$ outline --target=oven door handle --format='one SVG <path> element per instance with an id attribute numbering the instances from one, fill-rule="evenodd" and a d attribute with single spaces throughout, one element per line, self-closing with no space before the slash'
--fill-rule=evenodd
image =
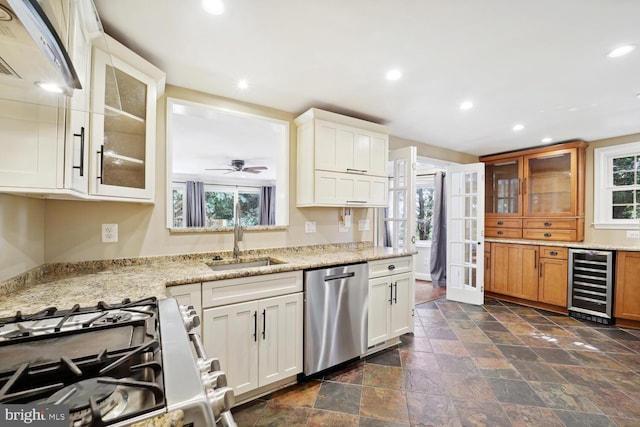
<path id="1" fill-rule="evenodd" d="M 202 359 L 206 359 L 208 358 L 201 338 L 199 334 L 195 332 L 191 332 L 188 334 L 190 339 L 193 344 L 198 357 L 198 358 Z"/>

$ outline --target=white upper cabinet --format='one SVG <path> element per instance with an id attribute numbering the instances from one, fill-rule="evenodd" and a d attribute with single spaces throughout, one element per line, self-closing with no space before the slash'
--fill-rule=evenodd
<path id="1" fill-rule="evenodd" d="M 388 127 L 381 125 L 317 109 L 310 109 L 295 120 L 298 127 L 298 166 L 297 206 L 359 206 L 368 207 L 387 206 L 387 196 Z"/>
<path id="2" fill-rule="evenodd" d="M 156 128 L 156 108 L 157 98 L 164 91 L 165 74 L 114 40 L 107 38 L 110 54 L 100 49 L 94 48 L 93 62 L 91 107 L 91 146 L 89 159 L 90 169 L 89 191 L 92 195 L 151 200 L 154 195 Z"/>
<path id="3" fill-rule="evenodd" d="M 86 113 L 81 113 L 88 108 L 85 101 L 88 95 L 88 77 L 90 54 L 90 45 L 83 28 L 75 2 L 68 0 L 51 0 L 47 8 L 52 13 L 49 17 L 72 61 L 75 65 L 79 81 L 84 89 L 76 89 L 72 98 L 32 89 L 24 102 L 20 95 L 28 82 L 15 77 L 3 77 L 0 81 L 0 88 L 2 95 L 0 101 L 0 150 L 4 153 L 0 157 L 0 191 L 19 193 L 48 193 L 60 195 L 72 188 L 87 193 L 87 186 L 72 182 L 71 163 L 75 144 L 79 155 L 80 147 L 79 137 L 73 142 L 73 133 L 81 134 L 83 126 L 86 130 Z M 75 164 L 79 165 L 79 156 Z"/>

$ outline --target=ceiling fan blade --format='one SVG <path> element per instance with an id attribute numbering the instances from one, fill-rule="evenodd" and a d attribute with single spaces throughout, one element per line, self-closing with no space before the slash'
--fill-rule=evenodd
<path id="1" fill-rule="evenodd" d="M 243 168 L 243 171 L 251 172 L 256 171 L 264 171 L 269 169 L 265 166 L 256 166 L 254 167 L 247 167 Z"/>

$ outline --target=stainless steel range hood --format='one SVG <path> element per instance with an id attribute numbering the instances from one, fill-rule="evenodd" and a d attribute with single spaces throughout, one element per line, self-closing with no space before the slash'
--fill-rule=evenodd
<path id="1" fill-rule="evenodd" d="M 72 96 L 75 89 L 82 89 L 82 84 L 67 52 L 69 23 L 75 8 L 84 15 L 80 18 L 89 30 L 101 35 L 101 28 L 92 0 L 0 0 L 0 98 L 26 102 L 52 105 L 60 103 L 56 95 L 47 94 L 37 85 L 43 83 L 53 83 L 59 86 L 63 95 Z"/>

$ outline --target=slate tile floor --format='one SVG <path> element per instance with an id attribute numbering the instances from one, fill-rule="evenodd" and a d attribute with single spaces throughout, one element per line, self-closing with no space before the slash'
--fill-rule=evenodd
<path id="1" fill-rule="evenodd" d="M 439 299 L 416 306 L 415 333 L 401 338 L 403 344 L 360 361 L 356 361 L 234 409 L 234 417 L 239 426 L 333 426 L 337 427 L 476 426 L 540 426 L 619 427 L 640 426 L 640 331 L 622 329 L 578 321 L 569 317 L 487 298 L 483 308 Z"/>

